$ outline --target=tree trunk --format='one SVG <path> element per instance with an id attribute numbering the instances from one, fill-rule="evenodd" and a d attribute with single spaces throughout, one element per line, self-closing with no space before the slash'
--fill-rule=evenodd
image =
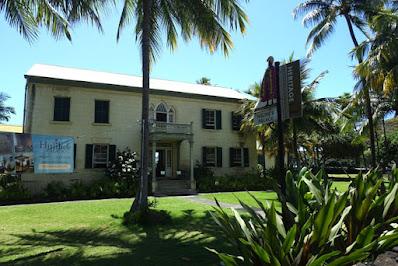
<path id="1" fill-rule="evenodd" d="M 363 87 L 365 100 L 366 110 L 366 114 L 369 121 L 369 133 L 370 137 L 371 155 L 371 159 L 372 167 L 375 168 L 376 166 L 376 155 L 375 140 L 375 136 L 373 122 L 373 117 L 371 105 L 370 94 L 369 89 L 366 85 L 366 84 L 365 80 L 361 80 Z M 359 46 L 357 39 L 356 39 L 352 24 L 348 14 L 345 14 L 344 16 L 346 20 L 352 41 L 353 41 L 355 47 Z M 362 58 L 358 58 L 358 62 L 361 63 L 363 62 Z"/>
<path id="2" fill-rule="evenodd" d="M 298 165 L 298 168 L 301 168 L 301 164 L 299 155 L 298 146 L 297 128 L 296 127 L 295 121 L 296 120 L 292 119 L 292 123 L 293 139 L 293 148 L 296 161 Z"/>
<path id="3" fill-rule="evenodd" d="M 143 77 L 142 100 L 141 132 L 141 143 L 140 166 L 140 179 L 138 191 L 132 206 L 131 207 L 131 211 L 147 210 L 148 204 L 148 161 L 149 139 L 149 125 L 148 121 L 149 113 L 149 103 L 150 69 L 150 43 L 149 34 L 151 25 L 150 22 L 152 0 L 145 0 L 143 3 L 143 21 L 142 44 L 142 69 Z"/>

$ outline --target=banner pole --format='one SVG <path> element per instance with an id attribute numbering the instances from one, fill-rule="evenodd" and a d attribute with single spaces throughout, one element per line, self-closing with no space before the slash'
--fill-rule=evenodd
<path id="1" fill-rule="evenodd" d="M 281 100 L 281 96 L 279 80 L 279 76 L 280 62 L 275 62 L 276 81 L 277 103 L 277 124 L 278 146 L 278 166 L 279 182 L 281 186 L 281 190 L 283 195 L 286 195 L 285 166 L 284 162 L 285 160 L 284 147 L 283 126 L 282 115 Z"/>

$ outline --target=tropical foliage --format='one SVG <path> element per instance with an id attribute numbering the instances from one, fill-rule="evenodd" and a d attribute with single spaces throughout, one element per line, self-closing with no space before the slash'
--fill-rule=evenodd
<path id="1" fill-rule="evenodd" d="M 398 242 L 398 230 L 396 225 L 398 206 L 398 171 L 394 168 L 390 180 L 390 184 L 383 193 L 382 186 L 383 180 L 380 173 L 376 170 L 365 175 L 359 174 L 351 184 L 348 191 L 341 193 L 331 189 L 331 184 L 325 177 L 322 171 L 315 175 L 304 167 L 296 177 L 289 171 L 286 176 L 287 190 L 286 196 L 288 203 L 289 209 L 294 218 L 293 224 L 283 219 L 273 203 L 257 201 L 260 212 L 241 202 L 242 207 L 248 212 L 249 216 L 242 215 L 232 208 L 233 216 L 229 215 L 226 211 L 219 207 L 214 209 L 213 217 L 225 234 L 228 241 L 237 248 L 234 255 L 213 250 L 226 265 L 348 265 L 368 258 L 395 246 Z"/>
<path id="2" fill-rule="evenodd" d="M 5 102 L 9 99 L 9 97 L 8 95 L 4 93 L 0 93 L 0 122 L 5 121 L 9 121 L 9 118 L 10 120 L 12 114 L 15 114 L 15 110 L 13 107 L 7 106 Z"/>

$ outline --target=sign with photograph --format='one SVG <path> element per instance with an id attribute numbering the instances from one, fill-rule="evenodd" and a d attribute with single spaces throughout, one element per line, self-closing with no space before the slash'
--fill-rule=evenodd
<path id="1" fill-rule="evenodd" d="M 50 136 L 13 133 L 8 133 L 0 132 L 0 173 L 72 173 L 74 168 L 74 140 L 72 137 Z"/>
<path id="2" fill-rule="evenodd" d="M 42 135 L 33 135 L 32 137 L 34 157 L 34 167 L 35 173 L 72 173 L 74 168 L 74 139 L 70 137 L 48 136 Z"/>

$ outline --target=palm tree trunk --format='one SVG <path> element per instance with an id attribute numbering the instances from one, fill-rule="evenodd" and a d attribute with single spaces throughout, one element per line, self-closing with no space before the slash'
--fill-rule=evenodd
<path id="1" fill-rule="evenodd" d="M 142 110 L 141 125 L 142 129 L 141 136 L 141 145 L 140 168 L 140 182 L 137 194 L 130 211 L 146 210 L 148 206 L 148 161 L 149 139 L 149 125 L 148 121 L 149 113 L 149 100 L 150 66 L 150 40 L 149 40 L 151 8 L 152 4 L 152 0 L 145 0 L 143 3 L 143 15 L 142 50 L 142 67 L 143 77 L 142 100 Z"/>
<path id="2" fill-rule="evenodd" d="M 296 161 L 298 165 L 298 168 L 301 168 L 301 164 L 299 156 L 298 146 L 297 129 L 294 118 L 293 120 L 292 118 L 292 122 L 293 140 L 293 148 Z"/>
<path id="3" fill-rule="evenodd" d="M 369 121 L 370 147 L 371 145 L 371 159 L 372 167 L 375 168 L 376 166 L 376 155 L 375 140 L 375 136 L 373 122 L 373 117 L 371 105 L 369 88 L 366 85 L 364 80 L 362 80 L 362 83 L 364 87 L 364 93 L 367 117 Z M 349 17 L 347 13 L 344 16 L 346 20 L 350 34 L 350 35 L 355 47 L 358 47 L 359 45 L 354 32 L 353 27 L 353 26 Z M 358 62 L 361 63 L 363 62 L 362 58 L 358 58 Z"/>

